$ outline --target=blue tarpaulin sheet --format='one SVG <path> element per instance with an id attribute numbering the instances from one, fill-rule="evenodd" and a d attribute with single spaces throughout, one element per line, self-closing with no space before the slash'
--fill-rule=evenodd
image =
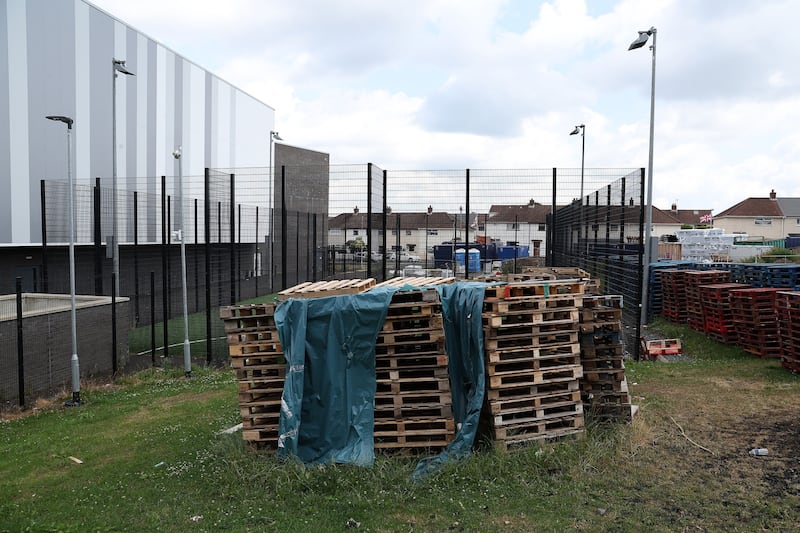
<path id="1" fill-rule="evenodd" d="M 375 341 L 384 323 L 395 288 L 385 287 L 358 294 L 312 299 L 293 299 L 280 304 L 275 313 L 275 320 L 287 363 L 287 368 L 279 426 L 278 456 L 294 456 L 306 463 L 350 463 L 367 466 L 374 461 Z M 436 287 L 441 297 L 454 418 L 458 429 L 454 440 L 437 456 L 422 460 L 414 473 L 415 478 L 424 477 L 445 462 L 468 457 L 475 438 L 484 394 L 483 332 L 481 318 L 485 284 L 463 282 Z"/>

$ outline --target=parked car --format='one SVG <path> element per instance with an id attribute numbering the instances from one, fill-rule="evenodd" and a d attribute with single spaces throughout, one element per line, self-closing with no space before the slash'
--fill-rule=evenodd
<path id="1" fill-rule="evenodd" d="M 420 257 L 414 254 L 409 253 L 405 252 L 402 252 L 400 258 L 401 261 L 416 263 L 420 262 Z"/>

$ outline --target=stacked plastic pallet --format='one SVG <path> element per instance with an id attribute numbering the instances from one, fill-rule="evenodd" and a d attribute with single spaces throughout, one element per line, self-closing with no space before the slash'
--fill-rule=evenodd
<path id="1" fill-rule="evenodd" d="M 540 439 L 557 437 L 582 431 L 584 426 L 583 409 L 579 388 L 582 371 L 578 333 L 579 310 L 582 304 L 584 284 L 578 280 L 529 282 L 487 287 L 485 291 L 483 321 L 487 377 L 484 416 L 496 446 L 503 448 Z"/>
<path id="2" fill-rule="evenodd" d="M 621 337 L 622 296 L 584 296 L 580 319 L 580 343 L 583 377 L 581 381 L 582 399 L 585 411 L 594 418 L 620 420 L 631 420 L 632 408 L 626 380 Z"/>
<path id="3" fill-rule="evenodd" d="M 684 273 L 686 301 L 687 322 L 689 326 L 698 331 L 705 332 L 705 322 L 704 311 L 699 287 L 703 285 L 725 283 L 730 283 L 730 272 L 719 270 L 689 270 Z"/>
<path id="4" fill-rule="evenodd" d="M 730 290 L 748 288 L 746 284 L 734 283 L 721 283 L 699 286 L 700 297 L 705 324 L 705 331 L 706 335 L 720 342 L 727 344 L 735 344 L 738 337 L 734 325 L 730 302 Z"/>
<path id="5" fill-rule="evenodd" d="M 407 450 L 445 447 L 455 437 L 455 424 L 452 412 L 452 399 L 448 375 L 448 365 L 444 342 L 444 333 L 439 296 L 435 288 L 397 291 L 393 295 L 384 324 L 376 343 L 376 384 L 374 437 L 376 449 Z"/>
<path id="6" fill-rule="evenodd" d="M 765 278 L 767 265 L 751 264 L 746 264 L 741 267 L 742 282 L 743 282 L 755 288 L 759 288 L 768 287 Z"/>
<path id="7" fill-rule="evenodd" d="M 771 265 L 765 268 L 763 276 L 765 286 L 772 287 L 800 287 L 800 265 L 796 264 L 784 264 L 782 265 Z"/>
<path id="8" fill-rule="evenodd" d="M 666 269 L 661 272 L 661 281 L 663 301 L 662 315 L 669 321 L 677 323 L 685 323 L 687 318 L 686 303 L 685 276 L 686 270 L 676 269 Z"/>
<path id="9" fill-rule="evenodd" d="M 775 310 L 775 295 L 782 289 L 774 288 L 749 288 L 747 289 L 738 289 L 730 291 L 731 310 L 734 327 L 737 332 L 737 344 L 746 351 L 762 358 L 781 358 L 781 345 L 778 335 L 778 325 Z"/>
<path id="10" fill-rule="evenodd" d="M 271 449 L 277 449 L 278 426 L 285 375 L 286 364 L 274 320 L 275 304 L 260 304 L 244 306 L 224 307 L 220 310 L 227 337 L 232 366 L 235 370 L 238 381 L 239 407 L 242 418 L 244 440 L 256 446 Z"/>
<path id="11" fill-rule="evenodd" d="M 776 294 L 775 307 L 778 320 L 781 346 L 781 359 L 783 367 L 795 373 L 800 373 L 800 292 L 794 291 L 781 291 Z"/>
<path id="12" fill-rule="evenodd" d="M 673 270 L 677 269 L 682 270 L 693 268 L 694 263 L 687 261 L 671 260 L 673 261 L 660 261 L 656 263 L 651 263 L 649 267 L 649 318 L 657 314 L 662 314 L 664 295 L 663 290 L 662 273 L 669 269 Z"/>

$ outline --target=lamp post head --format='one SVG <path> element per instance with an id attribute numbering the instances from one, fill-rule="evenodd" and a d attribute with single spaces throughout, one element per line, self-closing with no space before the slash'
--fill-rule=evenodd
<path id="1" fill-rule="evenodd" d="M 428 215 L 432 214 L 433 210 L 432 206 L 430 204 L 427 209 L 427 213 Z"/>
<path id="2" fill-rule="evenodd" d="M 628 49 L 629 50 L 640 48 L 646 44 L 650 36 L 657 32 L 656 27 L 652 27 L 648 30 L 644 31 L 638 31 L 639 35 L 630 45 Z"/>
<path id="3" fill-rule="evenodd" d="M 283 139 L 282 139 L 277 131 L 270 131 L 271 140 L 272 139 L 279 141 L 283 141 Z"/>
<path id="4" fill-rule="evenodd" d="M 66 124 L 68 129 L 72 129 L 72 125 L 74 121 L 69 117 L 52 115 L 54 116 L 46 116 L 46 119 L 56 121 L 62 122 Z"/>
<path id="5" fill-rule="evenodd" d="M 180 159 L 182 154 L 182 148 L 180 145 L 179 147 L 175 149 L 172 153 L 173 157 L 176 159 Z"/>
<path id="6" fill-rule="evenodd" d="M 131 71 L 127 69 L 125 65 L 127 61 L 121 60 L 113 59 L 113 66 L 115 73 L 118 72 L 122 73 L 122 74 L 134 76 L 135 74 Z"/>
<path id="7" fill-rule="evenodd" d="M 583 135 L 585 131 L 585 126 L 586 125 L 582 124 L 580 125 L 576 125 L 574 129 L 570 134 L 571 135 L 575 135 L 579 134 Z"/>
<path id="8" fill-rule="evenodd" d="M 353 212 L 356 216 L 359 212 L 359 210 L 358 206 L 355 206 L 353 210 Z"/>

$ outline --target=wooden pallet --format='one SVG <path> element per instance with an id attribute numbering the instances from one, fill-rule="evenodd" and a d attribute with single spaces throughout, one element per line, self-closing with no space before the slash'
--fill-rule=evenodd
<path id="1" fill-rule="evenodd" d="M 498 415 L 510 413 L 524 412 L 544 408 L 550 406 L 555 406 L 579 403 L 581 400 L 581 392 L 576 390 L 574 391 L 565 391 L 547 394 L 535 395 L 532 396 L 526 395 L 519 397 L 502 400 L 487 401 L 484 408 L 492 415 Z"/>
<path id="2" fill-rule="evenodd" d="M 455 435 L 455 421 L 451 418 L 439 418 L 409 419 L 405 418 L 393 420 L 385 419 L 375 420 L 374 437 L 374 445 L 376 449 L 393 449 L 402 448 L 406 449 L 444 447 L 452 441 Z"/>
<path id="3" fill-rule="evenodd" d="M 583 413 L 575 415 L 535 422 L 512 425 L 492 429 L 495 442 L 495 446 L 505 451 L 510 447 L 522 444 L 526 444 L 537 440 L 557 438 L 583 431 L 584 425 Z"/>
<path id="4" fill-rule="evenodd" d="M 560 280 L 558 281 L 543 281 L 539 282 L 535 281 L 487 286 L 484 295 L 484 300 L 492 300 L 524 297 L 539 296 L 550 297 L 550 296 L 567 294 L 580 295 L 584 294 L 584 284 L 579 280 Z"/>
<path id="5" fill-rule="evenodd" d="M 403 287 L 408 286 L 421 288 L 454 283 L 456 281 L 456 277 L 418 277 L 411 276 L 407 277 L 397 277 L 389 279 L 374 286 L 377 287 Z"/>
<path id="6" fill-rule="evenodd" d="M 580 347 L 574 343 L 568 343 L 551 346 L 537 347 L 531 347 L 527 346 L 523 347 L 500 350 L 485 351 L 485 358 L 487 363 L 495 363 L 533 359 L 559 358 L 572 356 L 580 354 Z"/>
<path id="7" fill-rule="evenodd" d="M 292 298 L 298 298 L 302 299 L 315 298 L 353 294 L 364 292 L 375 286 L 376 282 L 375 278 L 368 278 L 364 279 L 349 279 L 314 282 L 305 282 L 286 289 L 277 294 L 277 299 L 283 301 Z"/>
<path id="8" fill-rule="evenodd" d="M 520 312 L 499 313 L 484 313 L 482 316 L 482 322 L 484 327 L 495 328 L 501 328 L 505 326 L 528 325 L 559 324 L 572 324 L 578 322 L 578 309 L 565 308 L 564 309 L 548 310 L 536 310 Z"/>
<path id="9" fill-rule="evenodd" d="M 428 316 L 391 316 L 386 319 L 382 327 L 381 332 L 399 332 L 411 330 L 438 329 L 443 329 L 443 317 L 439 314 Z"/>
<path id="10" fill-rule="evenodd" d="M 581 364 L 580 354 L 578 354 L 555 357 L 525 358 L 495 362 L 490 361 L 486 363 L 486 370 L 489 376 L 498 376 L 523 372 L 536 371 L 555 370 L 566 367 L 570 367 Z"/>
<path id="11" fill-rule="evenodd" d="M 452 399 L 450 391 L 423 392 L 408 392 L 401 395 L 389 394 L 375 394 L 375 419 L 428 418 L 452 418 Z"/>
<path id="12" fill-rule="evenodd" d="M 514 409 L 509 408 L 500 413 L 492 415 L 492 423 L 495 430 L 506 426 L 524 424 L 538 424 L 546 421 L 550 419 L 559 418 L 583 414 L 583 405 L 579 397 L 575 400 L 570 399 L 565 401 L 552 403 L 537 407 L 522 407 Z"/>
<path id="13" fill-rule="evenodd" d="M 580 295 L 568 294 L 564 295 L 539 296 L 528 296 L 498 300 L 484 300 L 483 310 L 485 313 L 502 314 L 540 310 L 577 309 L 581 307 L 584 296 Z"/>
<path id="14" fill-rule="evenodd" d="M 581 377 L 583 373 L 582 365 L 574 364 L 550 369 L 546 369 L 534 371 L 525 371 L 501 373 L 496 375 L 488 375 L 487 380 L 489 386 L 493 389 L 534 385 L 538 385 L 555 381 L 577 379 Z"/>
<path id="15" fill-rule="evenodd" d="M 518 385 L 502 388 L 487 388 L 486 393 L 486 399 L 490 402 L 499 402 L 523 399 L 540 396 L 554 394 L 562 394 L 580 390 L 580 383 L 578 379 L 572 378 L 565 379 L 556 379 L 546 382 L 534 385 L 526 384 Z"/>

